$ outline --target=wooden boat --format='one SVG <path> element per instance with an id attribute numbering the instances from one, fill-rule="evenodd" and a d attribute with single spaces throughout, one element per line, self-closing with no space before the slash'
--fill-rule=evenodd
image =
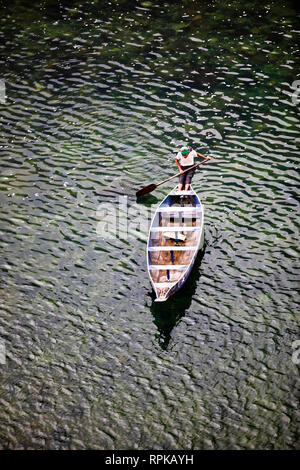
<path id="1" fill-rule="evenodd" d="M 178 290 L 180 289 L 188 277 L 191 271 L 199 249 L 203 248 L 204 240 L 204 211 L 199 198 L 191 186 L 189 191 L 176 191 L 177 185 L 166 197 L 158 207 L 153 217 L 149 233 L 147 248 L 147 265 L 148 271 L 153 288 L 156 294 L 156 301 L 165 301 Z"/>

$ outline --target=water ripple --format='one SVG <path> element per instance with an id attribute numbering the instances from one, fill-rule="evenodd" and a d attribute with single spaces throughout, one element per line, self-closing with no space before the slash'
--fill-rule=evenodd
<path id="1" fill-rule="evenodd" d="M 6 364 L 1 367 L 0 448 L 23 449 L 129 449 L 294 449 L 298 447 L 296 384 L 298 368 L 291 360 L 292 342 L 297 339 L 298 221 L 298 169 L 299 119 L 298 107 L 293 101 L 293 82 L 298 79 L 296 13 L 291 2 L 269 6 L 256 2 L 231 3 L 187 2 L 174 5 L 145 2 L 124 2 L 112 5 L 104 1 L 100 11 L 97 2 L 60 2 L 56 9 L 49 1 L 41 9 L 16 2 L 6 7 L 0 22 L 2 78 L 6 86 L 6 103 L 1 105 L 0 164 L 1 307 L 0 340 L 6 345 Z M 200 152 L 215 157 L 212 162 L 199 168 L 193 183 L 205 207 L 205 247 L 185 287 L 165 305 L 154 304 L 145 264 L 145 251 L 150 214 L 175 182 L 168 183 L 138 202 L 134 199 L 137 188 L 160 181 L 177 171 L 173 155 L 182 143 L 189 143 Z M 117 216 L 118 232 L 110 225 L 107 238 L 96 231 L 105 206 L 112 213 L 124 200 L 128 201 L 129 228 Z"/>

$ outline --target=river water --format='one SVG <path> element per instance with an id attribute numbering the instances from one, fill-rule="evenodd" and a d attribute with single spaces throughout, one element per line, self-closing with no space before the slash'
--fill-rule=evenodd
<path id="1" fill-rule="evenodd" d="M 299 343 L 297 280 L 298 241 L 297 156 L 299 145 L 299 66 L 297 42 L 300 26 L 294 2 L 230 1 L 94 1 L 90 2 L 12 1 L 1 10 L 0 139 L 1 316 L 0 325 L 0 446 L 6 449 L 299 449 Z M 214 159 L 199 168 L 192 182 L 205 207 L 205 245 L 184 288 L 163 305 L 155 303 L 146 268 L 145 252 L 149 219 L 157 205 L 175 184 L 171 181 L 137 202 L 135 192 L 143 186 L 175 174 L 174 154 L 183 143 Z"/>

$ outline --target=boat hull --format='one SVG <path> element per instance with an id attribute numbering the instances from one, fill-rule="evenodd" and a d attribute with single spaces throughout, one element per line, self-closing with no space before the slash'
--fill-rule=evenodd
<path id="1" fill-rule="evenodd" d="M 177 192 L 175 187 L 162 202 L 158 207 L 153 217 L 149 233 L 147 248 L 147 264 L 149 276 L 156 295 L 155 301 L 160 302 L 164 302 L 183 286 L 189 276 L 192 269 L 199 250 L 203 248 L 204 242 L 204 211 L 199 198 L 192 188 L 188 191 Z"/>

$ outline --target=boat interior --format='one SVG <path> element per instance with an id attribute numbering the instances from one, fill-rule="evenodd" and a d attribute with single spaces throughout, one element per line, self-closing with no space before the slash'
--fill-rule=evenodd
<path id="1" fill-rule="evenodd" d="M 158 296 L 165 296 L 172 286 L 175 283 L 180 279 L 188 267 L 193 258 L 198 246 L 198 242 L 201 235 L 201 228 L 202 220 L 201 205 L 195 193 L 188 195 L 184 195 L 170 194 L 163 202 L 156 212 L 151 229 L 151 235 L 149 241 L 148 250 L 149 272 L 156 289 Z"/>

